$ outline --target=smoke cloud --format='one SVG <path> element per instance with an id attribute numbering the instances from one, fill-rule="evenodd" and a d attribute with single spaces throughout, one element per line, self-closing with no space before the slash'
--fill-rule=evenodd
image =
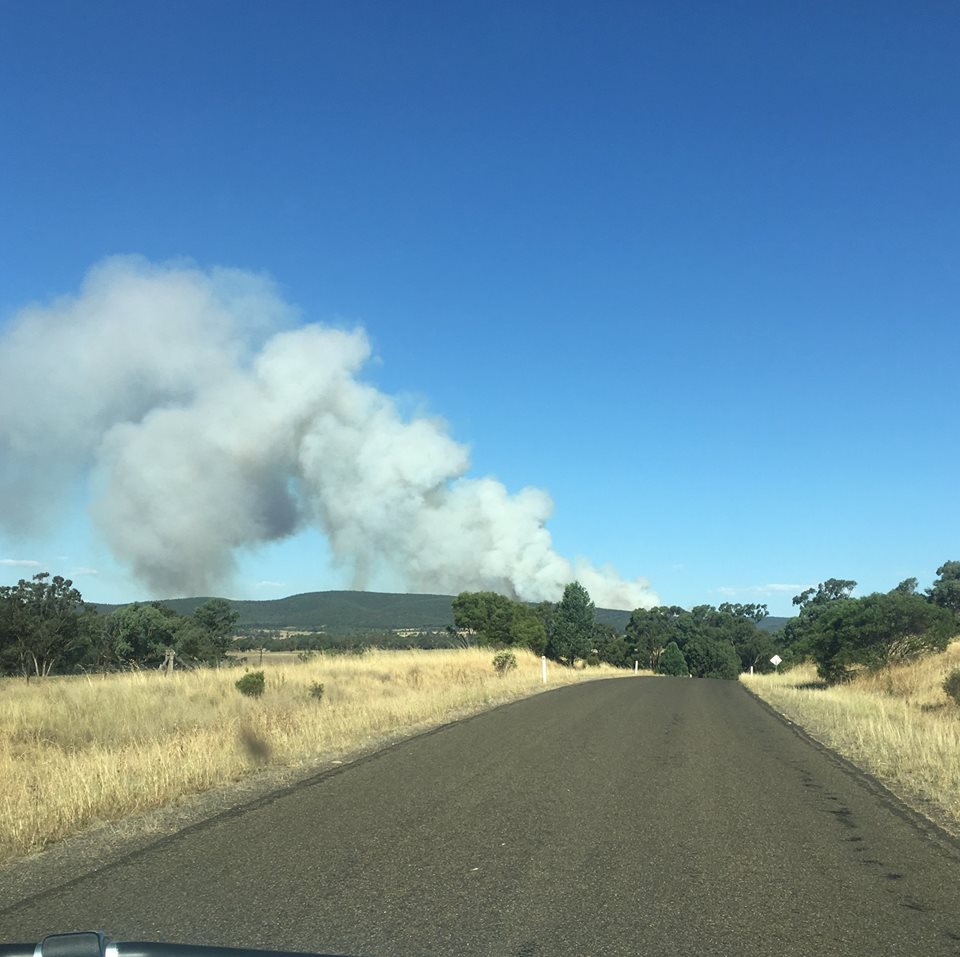
<path id="1" fill-rule="evenodd" d="M 229 579 L 237 551 L 284 538 L 312 524 L 323 531 L 335 557 L 361 589 L 386 572 L 400 577 L 411 591 L 445 593 L 489 588 L 528 601 L 557 600 L 566 582 L 580 580 L 600 607 L 650 607 L 658 603 L 645 579 L 623 580 L 613 570 L 567 560 L 556 553 L 545 525 L 553 506 L 547 493 L 532 487 L 513 494 L 491 478 L 469 478 L 467 449 L 449 436 L 442 421 L 423 417 L 405 420 L 393 400 L 359 378 L 372 350 L 364 332 L 302 323 L 267 278 L 239 270 L 200 270 L 188 264 L 155 265 L 136 257 L 116 257 L 91 269 L 78 295 L 19 311 L 0 333 L 0 374 L 6 411 L 0 426 L 0 495 L 21 505 L 0 517 L 9 532 L 24 532 L 50 515 L 50 505 L 77 477 L 92 477 L 92 518 L 114 554 L 156 595 L 202 594 Z"/>

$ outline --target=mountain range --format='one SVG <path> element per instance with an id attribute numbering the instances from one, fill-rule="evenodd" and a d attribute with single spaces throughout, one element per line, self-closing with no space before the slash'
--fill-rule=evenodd
<path id="1" fill-rule="evenodd" d="M 274 600 L 228 600 L 232 608 L 239 613 L 238 631 L 257 629 L 323 631 L 331 634 L 400 629 L 439 630 L 453 625 L 452 596 L 421 594 L 401 594 L 353 591 L 325 591 L 305 593 Z M 630 617 L 631 611 L 596 608 L 596 621 L 610 625 L 622 633 Z M 158 603 L 182 615 L 189 615 L 209 597 L 194 597 L 164 600 Z M 769 617 L 760 624 L 765 631 L 776 631 L 789 619 Z M 123 605 L 97 604 L 100 614 L 107 614 Z"/>

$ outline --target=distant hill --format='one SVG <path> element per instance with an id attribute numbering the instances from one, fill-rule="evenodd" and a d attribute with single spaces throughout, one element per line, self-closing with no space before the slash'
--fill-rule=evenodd
<path id="1" fill-rule="evenodd" d="M 440 629 L 453 624 L 452 596 L 416 595 L 347 591 L 326 591 L 300 594 L 281 599 L 256 601 L 227 599 L 232 608 L 239 613 L 238 629 L 254 628 L 320 630 L 332 633 L 387 630 L 397 628 Z M 159 603 L 182 615 L 188 615 L 210 598 L 196 597 L 165 600 Z M 109 613 L 121 605 L 98 605 L 98 612 Z"/>
<path id="2" fill-rule="evenodd" d="M 772 633 L 781 630 L 791 619 L 788 617 L 784 617 L 768 616 L 758 624 L 761 629 Z"/>
<path id="3" fill-rule="evenodd" d="M 300 594 L 276 600 L 228 600 L 232 608 L 239 613 L 238 629 L 243 630 L 262 628 L 324 631 L 332 634 L 397 629 L 417 629 L 425 631 L 441 629 L 453 624 L 452 596 L 344 591 L 326 591 Z M 630 617 L 630 611 L 597 608 L 595 620 L 612 626 L 622 633 Z M 194 597 L 165 600 L 159 603 L 182 615 L 189 615 L 209 597 Z M 767 618 L 761 625 L 769 631 L 777 630 L 788 618 Z M 100 614 L 109 613 L 122 605 L 97 604 Z"/>

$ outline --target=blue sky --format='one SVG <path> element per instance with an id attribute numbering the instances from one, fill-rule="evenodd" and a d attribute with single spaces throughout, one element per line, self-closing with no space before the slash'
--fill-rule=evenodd
<path id="1" fill-rule="evenodd" d="M 789 614 L 791 594 L 827 577 L 856 578 L 862 592 L 889 589 L 909 575 L 929 584 L 939 563 L 960 557 L 956 380 L 960 350 L 960 84 L 956 69 L 960 14 L 950 3 L 772 4 L 359 2 L 23 3 L 5 7 L 0 53 L 0 334 L 27 304 L 76 294 L 91 267 L 116 253 L 233 267 L 270 276 L 304 321 L 364 326 L 376 357 L 362 376 L 409 412 L 442 415 L 453 438 L 471 446 L 471 475 L 547 489 L 556 505 L 548 526 L 557 552 L 646 578 L 667 605 L 763 600 L 774 614 Z M 70 487 L 47 532 L 0 532 L 0 581 L 13 581 L 40 568 L 72 575 L 87 598 L 109 602 L 146 596 L 85 516 L 89 491 L 82 481 Z M 240 553 L 229 595 L 259 598 L 350 585 L 318 531 Z M 370 587 L 400 587 L 387 576 Z"/>

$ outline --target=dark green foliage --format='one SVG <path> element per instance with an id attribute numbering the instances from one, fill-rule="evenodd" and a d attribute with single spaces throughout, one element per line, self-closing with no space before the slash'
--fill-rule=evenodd
<path id="1" fill-rule="evenodd" d="M 740 672 L 740 660 L 733 646 L 730 642 L 700 634 L 690 639 L 684 647 L 683 651 L 691 674 L 695 677 L 735 680 Z"/>
<path id="2" fill-rule="evenodd" d="M 248 672 L 235 682 L 235 686 L 243 695 L 258 698 L 263 695 L 265 688 L 265 675 L 263 671 Z"/>
<path id="3" fill-rule="evenodd" d="M 679 647 L 675 641 L 671 641 L 665 648 L 659 660 L 659 673 L 666 675 L 679 676 L 687 676 L 690 672 L 685 658 Z"/>
<path id="4" fill-rule="evenodd" d="M 319 701 L 323 698 L 325 691 L 324 683 L 319 682 L 315 682 L 310 685 L 308 692 L 309 696 L 315 700 Z"/>
<path id="5" fill-rule="evenodd" d="M 766 604 L 740 604 L 724 603 L 719 606 L 718 611 L 724 614 L 728 614 L 734 617 L 747 619 L 757 624 L 764 620 L 768 615 L 768 610 Z"/>
<path id="6" fill-rule="evenodd" d="M 613 626 L 595 621 L 593 629 L 592 642 L 595 653 L 591 658 L 595 657 L 598 662 L 605 662 L 619 668 L 627 668 L 632 667 L 634 659 L 629 645 L 625 638 L 616 632 Z"/>
<path id="7" fill-rule="evenodd" d="M 776 646 L 771 636 L 757 625 L 766 617 L 766 607 L 762 605 L 739 605 L 725 604 L 718 608 L 708 605 L 699 605 L 688 611 L 676 606 L 634 610 L 627 628 L 627 638 L 644 666 L 661 672 L 661 658 L 672 641 L 683 654 L 690 669 L 684 672 L 699 676 L 735 678 L 740 670 L 748 670 L 751 666 L 760 671 L 773 670 L 768 658 L 773 656 Z"/>
<path id="8" fill-rule="evenodd" d="M 648 609 L 636 609 L 631 615 L 626 627 L 626 642 L 640 662 L 642 668 L 657 671 L 661 654 L 668 643 L 678 638 L 682 627 L 681 617 L 689 613 L 677 606 Z"/>
<path id="9" fill-rule="evenodd" d="M 493 657 L 493 666 L 496 673 L 502 677 L 518 667 L 516 656 L 512 652 L 504 651 L 500 651 Z"/>
<path id="10" fill-rule="evenodd" d="M 960 707 L 960 669 L 952 670 L 943 683 L 943 688 L 946 694 Z"/>
<path id="11" fill-rule="evenodd" d="M 960 561 L 948 561 L 937 569 L 938 578 L 927 593 L 931 601 L 935 604 L 951 611 L 960 619 Z"/>
<path id="12" fill-rule="evenodd" d="M 861 667 L 875 669 L 891 663 L 905 661 L 946 647 L 956 630 L 956 620 L 952 612 L 933 603 L 918 595 L 895 589 L 887 594 L 875 593 L 859 599 L 843 598 L 829 601 L 802 622 L 804 637 L 821 678 L 830 683 L 846 681 Z"/>
<path id="13" fill-rule="evenodd" d="M 572 665 L 576 659 L 585 659 L 591 653 L 594 622 L 594 605 L 586 589 L 579 582 L 572 582 L 565 587 L 564 594 L 553 615 L 553 631 L 547 653 L 555 660 L 564 660 L 568 665 Z"/>
<path id="14" fill-rule="evenodd" d="M 509 646 L 527 647 L 537 654 L 543 654 L 547 645 L 547 633 L 543 619 L 535 608 L 493 592 L 464 592 L 455 597 L 452 604 L 456 628 L 473 630 L 479 643 L 496 647 Z"/>
<path id="15" fill-rule="evenodd" d="M 101 654 L 104 664 L 112 667 L 156 665 L 163 660 L 167 648 L 175 647 L 177 643 L 179 617 L 150 604 L 133 604 L 119 609 L 104 618 Z"/>
<path id="16" fill-rule="evenodd" d="M 793 599 L 793 604 L 802 608 L 807 605 L 823 605 L 832 601 L 849 598 L 857 583 L 852 580 L 829 579 L 814 588 L 809 588 Z"/>
<path id="17" fill-rule="evenodd" d="M 53 673 L 72 670 L 85 660 L 96 629 L 86 609 L 81 595 L 70 580 L 44 572 L 36 574 L 30 581 L 21 579 L 16 586 L 0 586 L 0 667 L 4 672 L 44 677 Z"/>

